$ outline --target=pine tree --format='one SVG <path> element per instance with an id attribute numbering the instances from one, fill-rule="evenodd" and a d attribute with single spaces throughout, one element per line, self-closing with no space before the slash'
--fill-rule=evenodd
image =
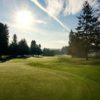
<path id="1" fill-rule="evenodd" d="M 17 39 L 17 35 L 15 33 L 13 36 L 13 40 L 9 47 L 10 53 L 10 55 L 17 56 L 18 54 L 18 46 Z"/>
<path id="2" fill-rule="evenodd" d="M 88 60 L 88 56 L 89 50 L 90 50 L 92 45 L 93 45 L 95 41 L 95 37 L 96 33 L 95 35 L 96 30 L 95 32 L 96 28 L 95 26 L 96 26 L 97 19 L 98 18 L 94 17 L 93 13 L 94 15 L 94 12 L 92 8 L 87 1 L 86 1 L 83 6 L 82 13 L 82 15 L 81 13 L 79 17 L 78 18 L 79 20 L 78 27 L 76 28 L 77 32 L 76 36 L 77 34 L 77 36 L 80 40 L 81 44 L 84 44 L 82 46 L 84 47 L 83 51 L 85 54 L 86 59 Z"/>
<path id="3" fill-rule="evenodd" d="M 31 42 L 30 51 L 31 55 L 34 55 L 32 56 L 36 55 L 36 51 L 37 45 L 35 40 L 33 40 Z"/>
<path id="4" fill-rule="evenodd" d="M 41 44 L 37 45 L 36 50 L 36 55 L 38 55 L 38 56 L 42 54 L 41 45 L 39 45 Z"/>
<path id="5" fill-rule="evenodd" d="M 0 56 L 5 55 L 8 53 L 8 49 L 9 39 L 9 33 L 7 25 L 6 25 L 2 23 L 0 23 Z"/>
<path id="6" fill-rule="evenodd" d="M 28 55 L 29 53 L 29 48 L 27 44 L 27 41 L 25 39 L 21 39 L 23 40 L 19 41 L 18 45 L 18 49 L 19 53 L 18 51 L 19 55 L 25 56 L 23 55 Z"/>
<path id="7" fill-rule="evenodd" d="M 76 45 L 75 39 L 76 39 L 73 31 L 71 29 L 69 36 L 69 54 L 72 54 L 70 55 L 75 56 L 75 53 L 76 49 L 75 51 Z"/>

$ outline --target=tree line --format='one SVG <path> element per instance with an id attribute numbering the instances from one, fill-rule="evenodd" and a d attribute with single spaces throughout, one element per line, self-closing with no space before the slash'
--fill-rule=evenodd
<path id="1" fill-rule="evenodd" d="M 28 46 L 26 39 L 22 39 L 19 41 L 18 41 L 16 33 L 15 35 L 14 33 L 13 38 L 11 43 L 9 43 L 9 32 L 8 28 L 6 24 L 0 23 L 0 57 L 1 59 L 3 55 L 5 56 L 7 56 L 5 55 L 14 57 L 21 56 L 26 56 L 28 55 L 35 56 L 39 55 L 37 56 L 41 55 L 46 56 L 52 56 L 57 55 L 66 54 L 66 51 L 67 47 L 65 46 L 61 48 L 63 49 L 58 49 L 54 50 L 56 49 L 51 49 L 47 48 L 41 49 L 41 44 L 37 44 L 35 40 L 32 40 L 30 46 Z"/>
<path id="2" fill-rule="evenodd" d="M 35 40 L 32 40 L 31 43 L 30 48 L 28 45 L 26 39 L 21 39 L 18 43 L 17 36 L 16 34 L 13 35 L 13 39 L 11 43 L 9 43 L 9 31 L 7 25 L 6 25 L 2 23 L 0 23 L 0 57 L 3 55 L 10 55 L 14 57 L 18 56 L 18 55 L 22 56 L 27 55 L 33 55 L 31 56 L 37 55 L 41 55 L 42 54 L 41 45 L 40 44 L 38 45 Z"/>
<path id="3" fill-rule="evenodd" d="M 15 33 L 13 36 L 13 40 L 11 44 L 10 42 L 9 49 L 9 54 L 15 56 L 22 55 L 20 56 L 29 55 L 33 55 L 31 56 L 37 55 L 41 55 L 42 51 L 41 49 L 41 45 L 40 44 L 38 45 L 35 40 L 32 40 L 31 43 L 30 48 L 28 45 L 26 39 L 23 39 L 18 42 L 17 39 L 17 37 Z"/>
<path id="4" fill-rule="evenodd" d="M 72 30 L 70 31 L 69 40 L 69 55 L 70 53 L 73 57 L 77 57 L 86 58 L 88 61 L 89 54 L 94 53 L 94 52 L 99 54 L 97 55 L 100 56 L 100 23 L 99 19 L 100 17 L 98 11 L 93 9 L 87 1 L 86 0 L 83 6 L 83 8 L 80 15 L 76 18 L 78 18 L 78 25 L 74 31 Z"/>
<path id="5" fill-rule="evenodd" d="M 43 51 L 43 56 L 49 56 L 62 55 L 67 55 L 68 53 L 68 46 L 64 46 L 60 49 L 54 49 L 44 48 Z"/>

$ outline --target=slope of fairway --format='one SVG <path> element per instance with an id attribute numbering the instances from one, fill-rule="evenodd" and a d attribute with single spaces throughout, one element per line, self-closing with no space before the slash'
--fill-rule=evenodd
<path id="1" fill-rule="evenodd" d="M 44 57 L 40 58 L 36 58 L 20 59 L 15 59 L 4 63 L 0 63 L 0 100 L 100 100 L 100 60 L 94 60 L 86 61 L 83 59 L 74 59 L 66 57 Z"/>

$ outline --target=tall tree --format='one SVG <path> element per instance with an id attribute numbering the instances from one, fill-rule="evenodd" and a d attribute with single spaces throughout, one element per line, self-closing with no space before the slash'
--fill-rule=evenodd
<path id="1" fill-rule="evenodd" d="M 9 37 L 9 33 L 8 28 L 6 24 L 0 23 L 0 56 L 5 55 L 8 53 L 8 47 Z"/>
<path id="2" fill-rule="evenodd" d="M 27 44 L 27 41 L 24 39 L 23 38 L 20 42 L 19 40 L 18 47 L 19 53 L 18 51 L 19 55 L 25 56 L 23 55 L 28 55 L 29 53 L 29 48 Z"/>
<path id="3" fill-rule="evenodd" d="M 11 55 L 16 56 L 18 55 L 18 46 L 17 39 L 17 35 L 15 33 L 13 36 L 13 40 L 9 47 L 10 53 Z"/>
<path id="4" fill-rule="evenodd" d="M 35 40 L 33 40 L 31 42 L 30 51 L 31 55 L 34 55 L 32 56 L 36 55 L 36 51 L 37 45 Z"/>
<path id="5" fill-rule="evenodd" d="M 86 0 L 83 6 L 82 12 L 78 18 L 79 22 L 77 28 L 76 27 L 77 33 L 76 34 L 78 38 L 79 40 L 80 38 L 80 42 L 83 44 L 82 47 L 84 44 L 84 50 L 83 51 L 85 54 L 86 59 L 88 60 L 88 54 L 91 47 L 92 44 L 93 46 L 95 39 L 95 34 L 96 30 L 95 32 L 96 28 L 97 27 L 95 27 L 97 22 L 97 18 L 94 16 L 94 12 L 92 8 Z"/>

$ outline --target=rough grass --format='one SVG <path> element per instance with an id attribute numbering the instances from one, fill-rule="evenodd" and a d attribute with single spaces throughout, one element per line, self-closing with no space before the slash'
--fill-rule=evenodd
<path id="1" fill-rule="evenodd" d="M 69 57 L 64 56 L 60 56 L 58 57 L 48 57 L 36 58 L 20 59 L 16 59 L 9 61 L 5 63 L 1 63 L 0 66 L 0 100 L 100 100 L 100 60 L 92 59 L 88 61 L 87 61 L 83 59 L 77 59 Z"/>

